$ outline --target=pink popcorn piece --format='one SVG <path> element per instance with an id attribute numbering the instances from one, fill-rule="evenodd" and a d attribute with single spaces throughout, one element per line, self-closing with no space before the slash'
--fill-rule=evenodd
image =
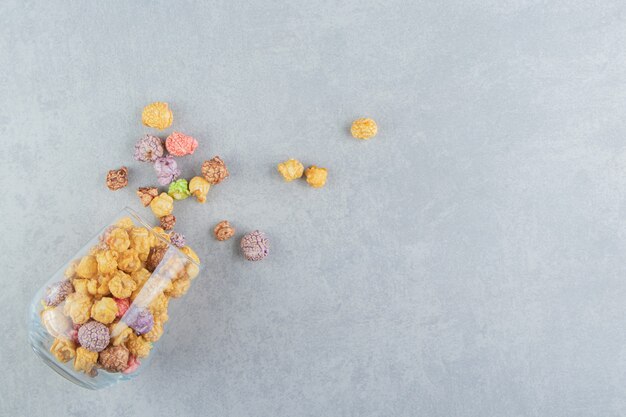
<path id="1" fill-rule="evenodd" d="M 140 365 L 141 364 L 137 357 L 133 355 L 129 355 L 128 365 L 126 369 L 121 373 L 126 374 L 130 374 L 136 371 Z"/>
<path id="2" fill-rule="evenodd" d="M 168 136 L 165 142 L 165 146 L 168 152 L 173 155 L 179 157 L 193 154 L 198 146 L 198 141 L 194 138 L 188 135 L 186 135 L 180 132 L 174 132 Z"/>
<path id="3" fill-rule="evenodd" d="M 114 299 L 117 305 L 118 311 L 116 315 L 116 318 L 121 318 L 126 312 L 129 308 L 130 304 L 130 299 L 128 298 L 123 299 L 115 298 Z"/>

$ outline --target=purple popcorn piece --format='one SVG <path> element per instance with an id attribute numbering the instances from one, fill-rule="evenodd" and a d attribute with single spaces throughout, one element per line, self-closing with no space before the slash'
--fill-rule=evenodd
<path id="1" fill-rule="evenodd" d="M 186 242 L 185 236 L 181 234 L 176 232 L 172 232 L 170 235 L 170 242 L 175 246 L 179 248 L 181 248 L 185 246 Z"/>
<path id="2" fill-rule="evenodd" d="M 150 135 L 144 135 L 135 143 L 134 158 L 135 160 L 143 162 L 153 162 L 164 155 L 164 151 L 163 144 L 160 138 Z"/>
<path id="3" fill-rule="evenodd" d="M 110 334 L 107 326 L 97 321 L 90 321 L 78 328 L 78 341 L 83 348 L 95 352 L 99 352 L 105 349 L 109 343 L 110 339 Z"/>
<path id="4" fill-rule="evenodd" d="M 154 319 L 152 313 L 148 309 L 142 308 L 133 307 L 126 313 L 125 321 L 129 327 L 130 327 L 135 331 L 137 335 L 142 335 L 149 332 L 152 328 L 154 324 Z"/>
<path id="5" fill-rule="evenodd" d="M 269 254 L 269 240 L 264 233 L 257 230 L 245 235 L 242 239 L 240 245 L 245 258 L 250 261 L 256 261 L 264 259 Z"/>
<path id="6" fill-rule="evenodd" d="M 69 280 L 63 280 L 53 284 L 47 289 L 45 298 L 44 300 L 47 306 L 56 306 L 63 302 L 68 295 L 74 292 L 73 286 Z"/>
<path id="7" fill-rule="evenodd" d="M 157 174 L 158 181 L 160 185 L 167 185 L 178 178 L 182 172 L 178 169 L 177 164 L 175 160 L 172 156 L 167 156 L 165 157 L 161 157 L 156 159 L 154 163 L 154 168 Z"/>

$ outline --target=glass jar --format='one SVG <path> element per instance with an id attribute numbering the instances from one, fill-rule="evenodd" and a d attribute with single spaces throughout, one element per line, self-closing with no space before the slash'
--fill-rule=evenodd
<path id="1" fill-rule="evenodd" d="M 179 298 L 187 292 L 192 280 L 198 276 L 201 267 L 198 257 L 192 249 L 186 246 L 180 249 L 172 245 L 166 232 L 159 227 L 151 227 L 130 208 L 126 208 L 44 284 L 34 297 L 29 312 L 29 338 L 32 348 L 45 363 L 62 376 L 85 388 L 98 389 L 136 377 L 148 363 L 152 347 L 160 338 L 168 318 L 168 305 L 171 298 Z"/>

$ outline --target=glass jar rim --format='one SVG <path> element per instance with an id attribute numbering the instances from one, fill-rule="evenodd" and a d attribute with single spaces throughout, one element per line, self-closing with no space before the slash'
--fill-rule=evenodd
<path id="1" fill-rule="evenodd" d="M 202 267 L 202 263 L 195 260 L 190 256 L 174 245 L 169 241 L 153 230 L 153 226 L 151 226 L 134 210 L 127 206 L 122 210 L 127 212 L 137 220 L 144 227 L 157 238 L 171 248 L 174 248 L 180 254 L 186 258 L 191 262 L 201 269 Z"/>

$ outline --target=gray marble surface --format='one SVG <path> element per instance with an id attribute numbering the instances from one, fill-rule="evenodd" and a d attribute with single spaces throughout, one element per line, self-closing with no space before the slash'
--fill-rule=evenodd
<path id="1" fill-rule="evenodd" d="M 0 416 L 621 416 L 626 415 L 626 226 L 626 8 L 621 1 L 460 0 L 456 1 L 353 1 L 80 2 L 4 0 L 0 5 L 0 127 L 2 158 L 0 334 Z M 181 165 L 190 177 L 204 159 L 219 153 L 228 163 L 232 177 L 212 190 L 205 206 L 187 200 L 175 206 L 180 228 L 207 264 L 186 298 L 172 307 L 172 319 L 151 365 L 138 380 L 98 392 L 84 391 L 54 374 L 28 350 L 25 315 L 34 291 L 111 217 L 127 204 L 151 218 L 133 194 L 137 187 L 155 183 L 151 167 L 131 161 L 133 141 L 149 130 L 140 124 L 141 107 L 152 100 L 169 101 L 175 114 L 174 128 L 199 137 L 202 147 Z M 257 228 L 266 231 L 272 242 L 271 257 L 260 263 L 244 262 L 234 240 L 220 244 L 209 236 L 214 223 L 229 218 L 240 234 Z M 274 165 L 290 156 L 329 168 L 328 186 L 317 191 L 302 183 L 283 183 Z M 348 132 L 350 121 L 365 114 L 379 121 L 380 135 L 367 143 L 352 139 Z M 130 187 L 117 192 L 107 191 L 103 181 L 107 170 L 126 164 L 131 169 Z"/>

